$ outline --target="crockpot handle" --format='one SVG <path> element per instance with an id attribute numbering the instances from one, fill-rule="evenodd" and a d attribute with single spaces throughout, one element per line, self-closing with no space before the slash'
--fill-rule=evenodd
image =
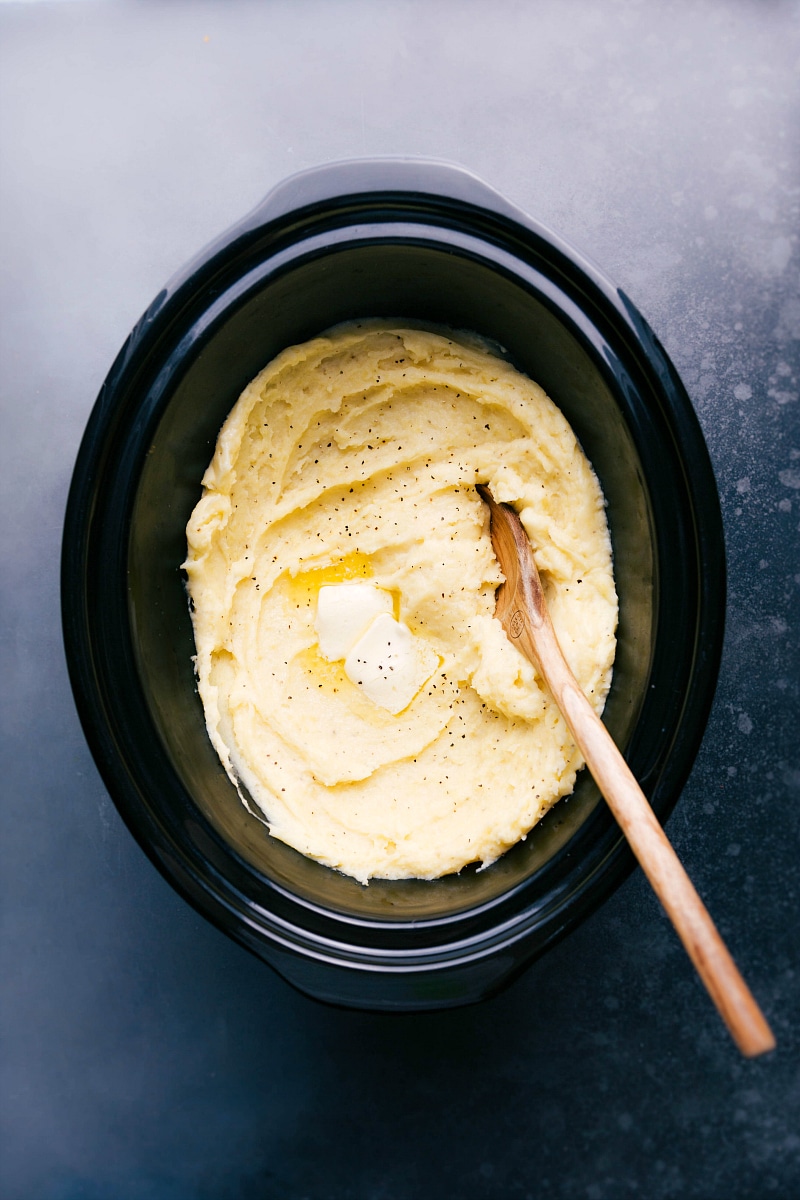
<path id="1" fill-rule="evenodd" d="M 245 218 L 239 228 L 241 232 L 253 230 L 296 210 L 340 196 L 388 191 L 447 196 L 484 208 L 525 224 L 529 223 L 525 214 L 484 181 L 464 167 L 446 161 L 409 157 L 386 157 L 348 160 L 319 165 L 300 172 L 278 183 Z"/>
<path id="2" fill-rule="evenodd" d="M 186 285 L 193 287 L 200 272 L 241 237 L 254 233 L 292 212 L 339 197 L 374 192 L 400 192 L 441 196 L 460 200 L 503 216 L 539 233 L 545 232 L 525 214 L 489 185 L 464 167 L 444 161 L 411 157 L 383 157 L 338 161 L 306 169 L 281 181 L 251 211 L 203 249 L 169 280 L 168 284 L 142 319 L 146 325 L 160 308 Z M 555 244 L 560 240 L 548 230 L 549 241 Z"/>

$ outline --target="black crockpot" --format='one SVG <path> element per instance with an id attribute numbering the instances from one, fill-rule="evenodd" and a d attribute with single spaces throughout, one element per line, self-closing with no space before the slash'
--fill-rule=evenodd
<path id="1" fill-rule="evenodd" d="M 576 790 L 494 866 L 434 880 L 374 881 L 366 888 L 281 844 L 245 809 L 209 743 L 193 674 L 193 638 L 182 574 L 186 526 L 220 427 L 244 386 L 277 352 L 350 318 L 390 317 L 474 331 L 503 345 L 514 364 L 541 384 L 566 415 L 598 473 L 607 501 L 620 603 L 619 643 L 613 682 L 604 718 L 662 821 L 675 804 L 700 743 L 715 684 L 722 642 L 725 580 L 722 526 L 714 477 L 699 426 L 680 380 L 654 335 L 628 299 L 576 252 L 469 173 L 448 165 L 412 160 L 377 160 L 329 165 L 289 179 L 159 293 L 122 348 L 96 402 L 79 452 L 67 508 L 62 561 L 63 626 L 71 680 L 86 735 L 111 795 L 131 831 L 165 877 L 203 914 L 312 997 L 354 1007 L 401 1010 L 445 1007 L 475 1001 L 498 989 L 608 896 L 632 867 L 632 857 L 591 778 L 582 771 Z"/>

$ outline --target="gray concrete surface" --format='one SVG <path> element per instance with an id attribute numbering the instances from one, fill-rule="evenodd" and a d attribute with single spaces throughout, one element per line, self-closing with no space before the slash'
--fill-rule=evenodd
<path id="1" fill-rule="evenodd" d="M 387 0 L 0 3 L 0 545 L 1 884 L 0 1011 L 1 1192 L 11 1200 L 212 1200 L 410 1200 L 427 1197 L 596 1200 L 733 1200 L 800 1197 L 798 616 L 800 489 L 798 222 L 800 7 L 787 2 Z M 105 373 L 132 324 L 172 272 L 293 170 L 325 160 L 382 153 L 431 155 L 462 162 L 594 258 L 644 312 L 681 371 L 705 431 L 721 491 L 730 568 L 727 639 L 718 693 L 700 755 L 668 830 L 775 1028 L 778 1052 L 754 1063 L 738 1057 L 639 873 L 596 915 L 495 1000 L 459 1013 L 392 1018 L 328 1010 L 302 997 L 191 911 L 153 869 L 120 821 L 86 749 L 66 677 L 59 622 L 58 565 L 64 504 L 81 433 Z"/>

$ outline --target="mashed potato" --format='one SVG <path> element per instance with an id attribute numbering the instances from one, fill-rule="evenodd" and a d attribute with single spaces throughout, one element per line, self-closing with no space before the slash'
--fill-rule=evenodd
<path id="1" fill-rule="evenodd" d="M 366 882 L 370 878 L 437 877 L 477 861 L 487 866 L 528 832 L 557 799 L 571 791 L 582 760 L 546 687 L 494 618 L 495 591 L 502 578 L 489 538 L 488 513 L 474 486 L 487 482 L 497 500 L 514 504 L 531 539 L 557 633 L 570 666 L 598 712 L 604 707 L 614 657 L 617 605 L 603 497 L 596 476 L 562 415 L 539 387 L 473 338 L 361 321 L 284 351 L 247 387 L 224 424 L 188 529 L 187 575 L 196 643 L 196 672 L 209 735 L 231 779 L 262 813 L 272 834 L 312 858 Z M 397 712 L 366 694 L 346 659 L 320 653 L 320 590 L 358 581 L 371 583 L 382 622 L 415 649 L 411 699 Z M 332 613 L 348 608 L 347 593 L 330 591 Z"/>

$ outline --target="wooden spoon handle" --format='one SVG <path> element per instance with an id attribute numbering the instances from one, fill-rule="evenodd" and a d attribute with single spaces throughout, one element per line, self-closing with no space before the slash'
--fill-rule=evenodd
<path id="1" fill-rule="evenodd" d="M 673 925 L 740 1051 L 749 1058 L 773 1049 L 776 1044 L 772 1032 L 624 758 L 578 684 L 563 655 L 551 621 L 529 540 L 516 513 L 505 505 L 497 504 L 486 487 L 477 488 L 491 510 L 491 539 L 507 580 L 498 591 L 496 613 L 506 632 L 541 672 L 581 751 L 587 765 Z"/>
<path id="2" fill-rule="evenodd" d="M 537 641 L 539 665 L 592 774 L 652 886 L 677 931 L 699 975 L 742 1054 L 750 1058 L 775 1048 L 775 1040 L 768 1024 L 746 984 L 689 877 L 620 752 L 573 677 L 553 633 L 550 649 L 545 652 L 542 640 Z"/>

